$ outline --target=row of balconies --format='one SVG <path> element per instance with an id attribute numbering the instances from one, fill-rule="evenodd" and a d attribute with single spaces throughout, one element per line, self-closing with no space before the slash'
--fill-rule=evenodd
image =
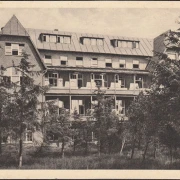
<path id="1" fill-rule="evenodd" d="M 75 85 L 73 80 L 72 83 L 70 79 L 70 81 L 65 81 L 65 86 L 63 86 L 62 79 L 58 79 L 59 82 L 57 84 L 59 85 L 55 86 L 51 86 L 50 91 L 49 89 L 48 93 L 73 94 L 92 94 L 97 87 L 95 82 L 94 81 L 88 82 L 86 83 L 86 87 L 78 87 L 76 83 Z M 101 87 L 101 90 L 105 90 L 107 94 L 129 94 L 138 95 L 140 91 L 144 90 L 146 88 L 139 88 L 139 84 L 137 83 L 130 83 L 130 87 L 129 88 L 123 87 L 121 87 L 121 83 L 119 83 L 111 82 L 110 87 Z M 49 79 L 45 79 L 45 85 L 49 85 Z"/>

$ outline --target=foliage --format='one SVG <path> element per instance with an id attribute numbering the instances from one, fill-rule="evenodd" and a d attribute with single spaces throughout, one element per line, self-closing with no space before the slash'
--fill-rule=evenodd
<path id="1" fill-rule="evenodd" d="M 13 93 L 11 100 L 11 101 L 8 105 L 8 115 L 10 123 L 10 128 L 17 136 L 20 142 L 19 147 L 19 167 L 23 166 L 22 165 L 23 141 L 23 135 L 26 129 L 28 128 L 32 129 L 36 126 L 38 128 L 39 120 L 38 122 L 39 117 L 38 114 L 39 96 L 43 94 L 44 94 L 47 89 L 47 88 L 35 83 L 35 79 L 42 72 L 34 71 L 33 70 L 34 65 L 33 65 L 29 62 L 29 58 L 27 54 L 23 52 L 23 57 L 20 62 L 18 66 L 13 64 L 13 69 L 14 67 L 16 71 L 21 73 L 21 81 L 14 84 Z"/>

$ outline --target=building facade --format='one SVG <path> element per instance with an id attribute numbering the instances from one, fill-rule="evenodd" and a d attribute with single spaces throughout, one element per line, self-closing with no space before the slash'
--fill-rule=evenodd
<path id="1" fill-rule="evenodd" d="M 14 15 L 12 18 L 1 31 L 0 42 L 1 48 L 0 55 L 3 62 L 2 63 L 8 64 L 12 58 L 19 59 L 23 48 L 30 54 L 31 62 L 37 65 L 36 67 L 41 69 L 46 68 L 46 74 L 37 80 L 43 85 L 50 85 L 50 90 L 45 94 L 44 101 L 57 100 L 59 107 L 63 107 L 67 109 L 72 113 L 76 110 L 83 119 L 87 114 L 87 110 L 92 108 L 93 104 L 97 103 L 94 93 L 97 83 L 100 84 L 102 90 L 105 90 L 105 97 L 114 96 L 114 111 L 118 114 L 120 119 L 126 119 L 126 110 L 130 103 L 139 92 L 149 87 L 150 81 L 149 73 L 146 68 L 149 61 L 148 58 L 152 57 L 153 53 L 153 41 L 149 39 L 124 37 L 120 36 L 112 36 L 92 34 L 82 33 L 63 32 L 56 29 L 52 30 L 26 29 L 22 26 Z M 13 81 L 13 74 L 10 75 Z"/>

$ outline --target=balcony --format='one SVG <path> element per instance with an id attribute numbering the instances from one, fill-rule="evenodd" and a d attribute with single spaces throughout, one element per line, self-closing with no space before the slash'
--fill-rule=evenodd
<path id="1" fill-rule="evenodd" d="M 48 90 L 47 94 L 55 94 L 72 95 L 90 95 L 94 93 L 94 91 L 98 88 L 89 88 L 85 87 L 79 88 L 74 88 L 58 87 L 51 87 L 49 91 Z M 106 93 L 104 94 L 113 95 L 115 94 L 119 95 L 117 94 L 124 95 L 138 95 L 140 91 L 144 91 L 146 89 L 139 88 L 141 89 L 131 89 L 123 88 L 115 89 L 101 88 L 101 90 L 105 90 Z"/>

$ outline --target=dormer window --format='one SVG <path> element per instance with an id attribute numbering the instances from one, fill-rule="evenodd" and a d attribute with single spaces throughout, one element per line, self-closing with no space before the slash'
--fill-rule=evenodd
<path id="1" fill-rule="evenodd" d="M 88 37 L 82 37 L 81 40 L 82 38 L 82 43 L 85 45 L 91 45 L 96 46 L 94 45 L 102 46 L 103 44 L 103 38 Z"/>
<path id="2" fill-rule="evenodd" d="M 138 49 L 139 47 L 139 41 L 125 40 L 113 39 L 112 41 L 111 39 L 111 44 L 115 47 L 126 48 L 130 48 L 134 49 L 134 48 Z"/>
<path id="3" fill-rule="evenodd" d="M 70 44 L 71 42 L 71 36 L 66 35 L 62 35 L 50 34 L 42 34 L 41 36 L 41 40 L 44 42 L 59 43 Z"/>

